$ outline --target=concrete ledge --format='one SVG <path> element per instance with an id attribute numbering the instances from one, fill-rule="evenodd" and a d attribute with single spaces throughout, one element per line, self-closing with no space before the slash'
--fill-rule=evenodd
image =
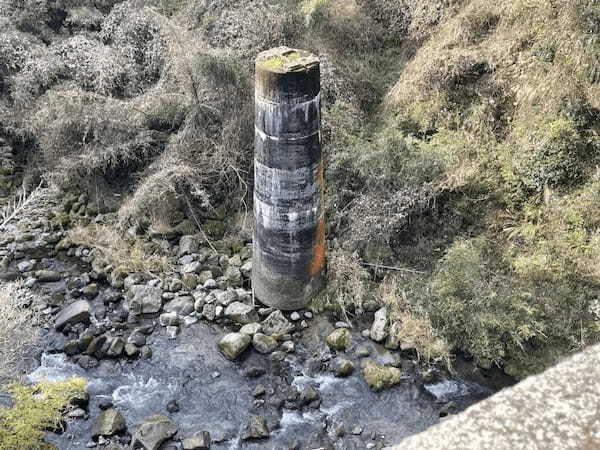
<path id="1" fill-rule="evenodd" d="M 385 450 L 409 450 L 413 449 L 442 450 L 480 450 L 491 449 L 498 450 L 541 449 L 600 449 L 600 345 L 596 345 L 562 362 L 539 375 L 528 378 L 513 387 L 506 389 L 433 427 L 417 435 L 409 437 L 396 446 L 390 447 Z"/>

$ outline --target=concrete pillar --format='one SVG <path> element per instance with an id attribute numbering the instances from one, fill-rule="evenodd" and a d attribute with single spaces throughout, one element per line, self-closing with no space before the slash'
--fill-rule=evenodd
<path id="1" fill-rule="evenodd" d="M 254 207 L 255 223 L 252 277 L 254 296 L 267 305 L 286 310 L 299 309 L 307 306 L 312 298 L 321 291 L 324 285 L 325 250 L 324 183 L 320 125 L 320 72 L 319 59 L 309 52 L 282 47 L 260 53 L 256 60 L 255 101 L 255 166 Z"/>

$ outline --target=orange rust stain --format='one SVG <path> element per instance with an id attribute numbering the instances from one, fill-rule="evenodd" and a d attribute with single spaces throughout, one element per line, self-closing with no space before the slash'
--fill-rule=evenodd
<path id="1" fill-rule="evenodd" d="M 309 270 L 309 274 L 313 276 L 323 270 L 325 263 L 325 220 L 326 219 L 322 218 L 319 223 L 317 227 L 316 234 L 316 241 L 313 247 L 312 251 L 312 255 L 311 262 Z"/>

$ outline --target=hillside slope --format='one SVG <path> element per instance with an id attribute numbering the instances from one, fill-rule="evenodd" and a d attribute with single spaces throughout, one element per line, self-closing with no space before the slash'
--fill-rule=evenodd
<path id="1" fill-rule="evenodd" d="M 600 179 L 599 163 L 600 92 L 600 3 L 596 1 L 509 0 L 498 4 L 481 0 L 277 0 L 176 1 L 6 0 L 0 6 L 0 197 L 6 202 L 22 182 L 30 189 L 42 180 L 67 190 L 64 208 L 55 212 L 54 226 L 87 225 L 101 212 L 111 243 L 116 230 L 135 236 L 135 248 L 159 255 L 167 239 L 201 229 L 213 242 L 250 239 L 253 135 L 253 59 L 259 51 L 281 44 L 317 52 L 322 58 L 323 118 L 328 187 L 329 289 L 314 308 L 333 307 L 345 316 L 388 304 L 398 339 L 424 361 L 449 361 L 450 350 L 466 352 L 485 368 L 495 363 L 514 376 L 538 371 L 563 354 L 598 340 L 600 312 Z M 76 237 L 107 251 L 96 229 L 80 228 Z"/>

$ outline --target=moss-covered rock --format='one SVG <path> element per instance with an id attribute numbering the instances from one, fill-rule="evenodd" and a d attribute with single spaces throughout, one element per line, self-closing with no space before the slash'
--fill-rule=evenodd
<path id="1" fill-rule="evenodd" d="M 370 361 L 368 361 L 363 369 L 363 375 L 365 380 L 371 389 L 376 392 L 389 388 L 399 383 L 401 379 L 401 372 L 399 368 L 381 366 Z"/>
<path id="2" fill-rule="evenodd" d="M 7 449 L 41 449 L 50 448 L 43 441 L 47 429 L 56 429 L 63 420 L 65 413 L 69 410 L 72 400 L 85 390 L 87 380 L 80 378 L 74 378 L 61 382 L 44 382 L 29 386 L 15 385 L 9 386 L 8 391 L 13 396 L 14 404 L 11 408 L 7 409 L 0 406 L 0 447 Z"/>
<path id="3" fill-rule="evenodd" d="M 351 335 L 347 328 L 338 328 L 328 335 L 326 339 L 327 344 L 332 348 L 338 350 L 346 350 L 350 346 L 351 342 Z"/>

